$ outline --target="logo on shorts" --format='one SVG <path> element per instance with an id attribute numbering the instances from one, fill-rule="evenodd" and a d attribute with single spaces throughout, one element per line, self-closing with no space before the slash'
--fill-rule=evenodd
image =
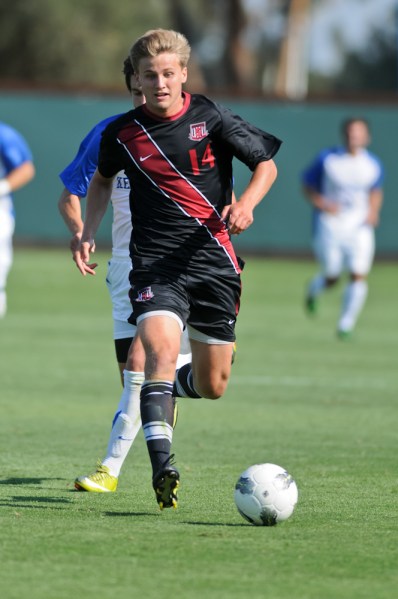
<path id="1" fill-rule="evenodd" d="M 208 136 L 208 132 L 206 126 L 206 122 L 200 122 L 202 123 L 191 124 L 190 127 L 189 139 L 193 141 L 199 141 L 203 139 Z"/>
<path id="2" fill-rule="evenodd" d="M 135 301 L 138 302 L 144 302 L 149 300 L 153 298 L 154 297 L 154 293 L 152 291 L 150 286 L 142 289 L 143 290 L 138 291 L 137 297 Z"/>

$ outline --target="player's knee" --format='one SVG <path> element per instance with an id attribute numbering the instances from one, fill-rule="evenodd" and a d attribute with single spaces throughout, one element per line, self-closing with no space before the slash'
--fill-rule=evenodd
<path id="1" fill-rule="evenodd" d="M 137 372 L 143 372 L 145 368 L 145 364 L 146 360 L 145 353 L 141 343 L 135 341 L 131 343 L 127 358 L 126 365 L 126 369 L 130 371 Z"/>
<path id="2" fill-rule="evenodd" d="M 211 378 L 207 380 L 202 380 L 197 387 L 199 387 L 198 391 L 200 392 L 201 396 L 212 400 L 216 400 L 222 397 L 225 392 L 228 382 L 228 376 L 221 376 L 216 378 Z"/>
<path id="3" fill-rule="evenodd" d="M 126 365 L 126 369 L 130 371 L 137 372 L 143 372 L 145 368 L 145 354 L 142 355 L 140 354 L 137 355 L 133 353 L 132 355 L 128 357 Z"/>
<path id="4" fill-rule="evenodd" d="M 168 348 L 163 350 L 149 349 L 146 354 L 145 365 L 145 370 L 146 376 L 160 376 L 160 373 L 171 373 L 175 373 L 178 354 L 178 350 L 175 351 Z"/>

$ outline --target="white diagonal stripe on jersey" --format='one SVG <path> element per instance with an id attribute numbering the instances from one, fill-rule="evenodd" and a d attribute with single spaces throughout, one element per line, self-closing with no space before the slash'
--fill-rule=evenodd
<path id="1" fill-rule="evenodd" d="M 143 428 L 144 435 L 147 442 L 152 440 L 159 439 L 167 439 L 171 444 L 173 432 L 173 428 L 167 422 L 161 421 L 153 421 L 144 425 Z"/>

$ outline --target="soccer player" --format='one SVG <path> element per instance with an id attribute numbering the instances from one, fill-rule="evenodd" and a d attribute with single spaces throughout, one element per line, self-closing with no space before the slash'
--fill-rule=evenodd
<path id="1" fill-rule="evenodd" d="M 130 203 L 134 230 L 130 245 L 130 252 L 134 266 L 130 276 L 133 313 L 146 354 L 145 379 L 141 392 L 141 419 L 152 467 L 152 482 L 159 508 L 176 506 L 180 474 L 174 464 L 171 448 L 173 429 L 173 395 L 216 399 L 223 395 L 229 380 L 235 325 L 240 303 L 242 262 L 236 255 L 229 236 L 246 230 L 253 221 L 253 210 L 270 189 L 276 177 L 276 166 L 272 159 L 282 143 L 276 137 L 260 130 L 204 96 L 183 92 L 182 87 L 186 81 L 190 47 L 186 38 L 178 32 L 158 29 L 147 32 L 132 47 L 130 57 L 146 100 L 145 104 L 111 123 L 103 133 L 97 169 L 89 186 L 85 224 L 81 240 L 81 259 L 77 263 L 83 275 L 95 273 L 89 262 L 96 230 L 108 203 L 114 177 L 121 169 L 125 170 L 131 185 Z M 232 162 L 234 155 L 253 171 L 249 184 L 237 202 L 232 203 Z M 188 329 L 192 351 L 192 361 L 175 372 L 181 333 L 186 324 Z"/>
<path id="2" fill-rule="evenodd" d="M 349 280 L 344 290 L 337 328 L 337 337 L 344 339 L 350 336 L 365 302 L 368 291 L 367 277 L 372 265 L 375 249 L 374 228 L 378 225 L 383 196 L 383 168 L 379 159 L 366 148 L 370 142 L 370 134 L 368 122 L 362 118 L 349 118 L 342 123 L 344 146 L 325 150 L 319 153 L 303 174 L 304 193 L 314 208 L 314 232 L 313 243 L 314 251 L 320 265 L 320 272 L 310 281 L 306 294 L 306 307 L 309 314 L 314 314 L 318 306 L 318 298 L 323 291 L 332 287 L 336 284 L 344 268 L 349 272 Z"/>
<path id="3" fill-rule="evenodd" d="M 136 332 L 136 326 L 127 322 L 132 310 L 129 298 L 129 275 L 131 268 L 131 260 L 129 254 L 129 245 L 132 227 L 129 200 L 130 183 L 122 170 L 114 179 L 111 200 L 113 211 L 112 238 L 112 257 L 108 264 L 106 281 L 112 302 L 114 329 L 114 342 L 119 369 L 124 387 L 118 407 L 114 417 L 106 455 L 94 473 L 76 478 L 75 487 L 79 490 L 97 492 L 109 492 L 116 491 L 119 475 L 124 461 L 141 425 L 139 400 L 141 385 L 144 379 L 145 354 L 138 337 L 134 342 L 130 370 L 125 369 L 128 351 Z M 78 251 L 83 227 L 81 199 L 87 195 L 88 184 L 97 166 L 101 134 L 107 125 L 121 115 L 115 115 L 101 121 L 89 132 L 82 142 L 75 158 L 61 173 L 60 177 L 65 186 L 58 203 L 60 212 L 72 236 L 70 246 L 74 260 Z M 124 61 L 124 73 L 126 85 L 132 97 L 134 106 L 140 106 L 145 100 L 135 78 L 130 59 Z M 183 345 L 178 361 L 179 366 L 191 360 L 188 338 L 184 332 Z"/>
<path id="4" fill-rule="evenodd" d="M 7 124 L 0 122 L 0 318 L 5 316 L 7 309 L 6 284 L 13 258 L 13 251 L 12 240 L 15 227 L 15 218 L 12 197 L 12 193 L 30 182 L 35 177 L 35 169 L 31 151 L 24 137 L 12 127 Z"/>

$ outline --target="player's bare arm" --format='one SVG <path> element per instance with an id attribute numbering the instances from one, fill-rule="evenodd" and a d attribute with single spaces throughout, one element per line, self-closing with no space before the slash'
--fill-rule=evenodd
<path id="1" fill-rule="evenodd" d="M 80 251 L 80 241 L 84 226 L 84 223 L 82 218 L 81 201 L 80 197 L 72 193 L 66 188 L 64 188 L 59 199 L 58 204 L 59 211 L 65 223 L 72 235 L 70 243 L 70 247 L 72 254 L 72 258 L 76 263 L 77 255 Z"/>
<path id="2" fill-rule="evenodd" d="M 378 188 L 371 191 L 369 197 L 369 210 L 367 218 L 367 224 L 371 225 L 376 228 L 379 223 L 379 217 L 381 208 L 383 201 L 383 192 L 381 188 Z"/>
<path id="3" fill-rule="evenodd" d="M 304 186 L 303 191 L 305 195 L 311 204 L 320 211 L 325 212 L 332 214 L 337 214 L 339 210 L 339 206 L 335 203 L 327 199 L 314 189 L 308 186 Z"/>
<path id="4" fill-rule="evenodd" d="M 35 175 L 35 168 L 32 162 L 28 160 L 21 164 L 10 172 L 8 174 L 5 178 L 9 186 L 9 191 L 15 191 L 19 189 L 25 185 L 33 179 Z"/>
<path id="5" fill-rule="evenodd" d="M 273 160 L 267 160 L 259 163 L 254 170 L 250 181 L 247 187 L 241 196 L 239 200 L 225 207 L 222 213 L 222 218 L 228 223 L 228 227 L 231 234 L 239 234 L 250 226 L 253 221 L 253 212 L 255 207 L 259 204 L 269 191 L 273 184 L 277 176 L 277 169 Z"/>
<path id="6" fill-rule="evenodd" d="M 111 197 L 112 190 L 113 178 L 102 177 L 97 168 L 90 182 L 87 196 L 85 221 L 83 231 L 81 238 L 80 251 L 76 256 L 76 265 L 84 277 L 87 274 L 95 275 L 95 271 L 96 263 L 89 263 L 91 253 L 95 252 L 95 246 L 94 237 L 105 213 Z"/>

